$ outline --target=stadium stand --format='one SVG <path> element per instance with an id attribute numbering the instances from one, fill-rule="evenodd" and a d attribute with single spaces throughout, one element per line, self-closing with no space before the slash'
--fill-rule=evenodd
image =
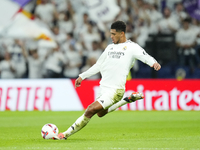
<path id="1" fill-rule="evenodd" d="M 135 78 L 177 78 L 177 69 L 182 68 L 185 72 L 185 78 L 200 78 L 200 62 L 196 61 L 191 66 L 190 63 L 180 64 L 179 55 L 179 50 L 180 46 L 186 51 L 191 48 L 195 50 L 190 53 L 194 53 L 198 61 L 200 53 L 199 51 L 200 43 L 200 21 L 196 18 L 192 17 L 186 10 L 181 0 L 168 1 L 162 0 L 104 0 L 100 1 L 94 0 L 80 0 L 31 0 L 24 9 L 32 13 L 37 24 L 49 30 L 52 34 L 51 38 L 56 42 L 57 46 L 51 47 L 41 47 L 38 40 L 36 43 L 35 40 L 20 38 L 11 38 L 0 36 L 0 78 L 4 79 L 9 78 L 76 78 L 84 69 L 88 68 L 88 63 L 94 64 L 94 63 L 107 45 L 111 43 L 109 32 L 110 24 L 115 20 L 124 20 L 127 24 L 127 38 L 139 44 L 151 55 L 157 59 L 162 66 L 162 69 L 156 73 L 146 65 L 140 63 L 136 64 L 136 68 L 132 77 Z M 184 30 L 183 25 L 184 19 L 188 19 L 190 32 L 195 33 L 194 43 L 188 47 L 188 45 L 180 45 L 180 39 L 177 34 L 180 30 Z M 35 70 L 40 70 L 40 74 L 30 75 Z M 10 55 L 10 60 L 7 62 L 8 52 Z M 103 11 L 97 13 L 94 8 Z M 97 75 L 93 79 L 97 79 L 101 77 Z M 94 49 L 94 41 L 97 48 Z M 26 58 L 24 54 L 25 49 Z M 105 4 L 109 2 L 109 5 Z"/>

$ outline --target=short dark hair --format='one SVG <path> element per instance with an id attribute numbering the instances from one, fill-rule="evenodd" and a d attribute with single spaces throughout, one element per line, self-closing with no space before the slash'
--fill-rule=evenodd
<path id="1" fill-rule="evenodd" d="M 113 24 L 112 22 L 111 29 L 115 29 L 118 33 L 119 32 L 123 31 L 125 34 L 126 30 L 126 24 L 122 21 L 115 21 Z"/>

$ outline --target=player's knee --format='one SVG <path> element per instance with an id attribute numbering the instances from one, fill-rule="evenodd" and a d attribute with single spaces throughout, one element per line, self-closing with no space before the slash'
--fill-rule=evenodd
<path id="1" fill-rule="evenodd" d="M 91 117 L 96 114 L 96 112 L 95 108 L 91 105 L 89 105 L 86 110 L 85 115 L 85 116 L 90 118 Z"/>
<path id="2" fill-rule="evenodd" d="M 103 108 L 97 101 L 88 106 L 88 108 L 86 109 L 85 116 L 89 118 L 90 118 L 97 113 L 98 113 L 103 110 Z"/>
<path id="3" fill-rule="evenodd" d="M 89 105 L 86 110 L 88 112 L 93 112 L 94 110 L 93 106 Z"/>

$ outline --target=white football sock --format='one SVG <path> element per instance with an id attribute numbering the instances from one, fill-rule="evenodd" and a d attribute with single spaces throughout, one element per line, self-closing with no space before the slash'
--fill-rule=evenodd
<path id="1" fill-rule="evenodd" d="M 87 124 L 90 120 L 90 118 L 85 117 L 84 113 L 83 115 L 79 117 L 71 127 L 70 127 L 64 132 L 63 133 L 66 138 L 70 136 L 80 130 L 85 126 L 87 125 Z"/>
<path id="2" fill-rule="evenodd" d="M 113 111 L 122 106 L 128 103 L 128 102 L 122 99 L 123 100 L 121 100 L 110 107 L 108 109 L 108 113 Z"/>

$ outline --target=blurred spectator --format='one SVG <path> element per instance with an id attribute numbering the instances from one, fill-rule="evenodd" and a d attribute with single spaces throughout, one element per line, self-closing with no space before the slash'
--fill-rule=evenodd
<path id="1" fill-rule="evenodd" d="M 117 18 L 117 20 L 123 20 L 124 22 L 128 22 L 129 20 L 128 5 L 127 0 L 118 0 L 118 5 L 120 6 L 121 10 Z"/>
<path id="2" fill-rule="evenodd" d="M 4 60 L 0 61 L 0 74 L 2 79 L 11 79 L 15 78 L 15 75 L 16 69 L 15 63 L 16 62 L 12 61 L 10 54 L 11 53 L 6 52 L 5 55 Z"/>
<path id="3" fill-rule="evenodd" d="M 45 77 L 48 78 L 58 78 L 62 77 L 62 73 L 63 67 L 66 63 L 66 60 L 63 54 L 60 50 L 60 47 L 59 46 L 57 47 L 52 50 L 51 49 L 47 56 L 47 61 L 45 63 L 45 68 L 46 72 Z"/>
<path id="4" fill-rule="evenodd" d="M 197 35 L 193 34 L 193 31 L 190 25 L 190 21 L 187 17 L 187 19 L 184 19 L 183 24 L 183 28 L 179 29 L 177 33 L 176 34 L 176 42 L 178 47 L 179 47 L 178 51 L 179 63 L 180 65 L 184 66 L 188 65 L 190 67 L 191 71 L 193 71 L 196 65 L 196 64 L 200 64 L 200 61 L 196 54 L 196 52 L 194 48 L 196 44 L 196 36 Z"/>
<path id="5" fill-rule="evenodd" d="M 59 45 L 61 45 L 65 42 L 67 37 L 65 33 L 61 32 L 59 27 L 58 26 L 54 26 L 52 30 L 54 35 L 53 36 L 55 41 L 58 42 Z"/>
<path id="6" fill-rule="evenodd" d="M 44 60 L 43 58 L 39 56 L 37 50 L 37 46 L 35 45 L 33 45 L 30 47 L 28 53 L 27 51 L 23 45 L 21 45 L 22 49 L 22 52 L 24 56 L 25 57 L 28 64 L 28 78 L 34 79 L 35 78 L 40 78 L 44 77 L 42 75 L 42 71 L 41 71 L 43 66 Z"/>
<path id="7" fill-rule="evenodd" d="M 25 75 L 27 68 L 25 60 L 21 49 L 22 49 L 21 44 L 22 46 L 22 41 L 18 39 L 15 39 L 13 44 L 8 46 L 7 49 L 7 51 L 11 54 L 11 58 L 13 62 L 14 62 L 16 67 L 15 76 L 17 78 L 24 78 L 25 76 Z"/>
<path id="8" fill-rule="evenodd" d="M 70 50 L 70 46 L 72 42 L 73 44 L 74 42 L 76 49 L 80 50 L 81 49 L 76 47 L 78 46 L 75 44 L 79 43 L 74 39 L 73 34 L 74 33 L 68 33 L 67 36 L 67 38 L 65 42 L 63 43 L 61 48 L 64 53 L 65 53 Z"/>
<path id="9" fill-rule="evenodd" d="M 90 50 L 91 52 L 92 47 L 92 43 L 94 40 L 100 42 L 101 39 L 99 34 L 96 28 L 94 27 L 93 26 L 91 23 L 88 23 L 87 26 L 87 31 L 83 33 L 82 32 L 82 36 L 81 34 L 83 48 L 86 50 Z"/>
<path id="10" fill-rule="evenodd" d="M 55 6 L 57 11 L 60 12 L 65 12 L 66 11 L 68 6 L 68 1 L 70 0 L 51 0 L 51 1 L 54 5 Z"/>
<path id="11" fill-rule="evenodd" d="M 149 7 L 150 9 L 149 14 L 148 14 L 150 19 L 149 34 L 157 34 L 158 33 L 157 26 L 158 22 L 162 19 L 162 15 L 158 10 L 158 9 L 157 5 L 150 5 Z"/>
<path id="12" fill-rule="evenodd" d="M 142 6 L 139 11 L 138 17 L 143 19 L 145 23 L 145 24 L 149 26 L 150 24 L 150 19 L 149 15 L 150 11 L 150 6 L 147 2 L 143 2 L 142 5 Z"/>
<path id="13" fill-rule="evenodd" d="M 149 33 L 148 26 L 145 24 L 144 19 L 140 18 L 139 18 L 137 26 L 136 25 L 137 30 L 135 30 L 134 34 L 136 41 L 141 47 L 145 47 L 145 43 L 148 38 Z"/>
<path id="14" fill-rule="evenodd" d="M 196 40 L 196 45 L 195 49 L 197 53 L 197 57 L 200 57 L 200 21 L 194 18 L 192 18 L 192 23 L 191 27 L 193 31 L 193 32 L 196 36 L 197 37 Z"/>
<path id="15" fill-rule="evenodd" d="M 75 44 L 72 40 L 69 46 L 69 50 L 65 52 L 65 55 L 67 62 L 64 69 L 64 77 L 69 78 L 73 78 L 73 79 L 77 78 L 80 72 L 79 73 L 79 69 L 82 64 L 82 57 L 80 52 L 75 49 Z"/>
<path id="16" fill-rule="evenodd" d="M 35 15 L 40 17 L 44 22 L 45 23 L 49 26 L 52 27 L 54 23 L 54 20 L 55 22 L 58 18 L 58 15 L 56 10 L 53 4 L 48 1 L 50 0 L 41 0 L 41 4 L 37 5 L 35 11 Z"/>
<path id="17" fill-rule="evenodd" d="M 200 21 L 194 18 L 192 18 L 192 22 L 191 26 L 194 31 L 194 34 L 196 34 L 197 38 L 200 34 Z"/>
<path id="18" fill-rule="evenodd" d="M 87 13 L 84 13 L 82 16 L 82 20 L 80 20 L 76 22 L 75 23 L 75 28 L 74 33 L 75 37 L 80 38 L 80 35 L 85 32 L 86 32 L 88 27 L 88 23 L 90 22 L 89 17 Z"/>
<path id="19" fill-rule="evenodd" d="M 132 6 L 134 10 L 134 12 L 137 16 L 138 14 L 138 17 L 142 17 L 140 16 L 142 12 L 143 14 L 142 8 L 144 4 L 144 1 L 142 0 L 137 0 L 133 2 L 132 0 Z"/>
<path id="20" fill-rule="evenodd" d="M 174 9 L 174 7 L 177 3 L 181 3 L 183 0 L 164 0 L 166 4 L 166 7 L 169 7 L 170 9 Z M 160 0 L 161 1 L 161 0 Z M 162 1 L 163 1 L 163 0 Z"/>
<path id="21" fill-rule="evenodd" d="M 128 39 L 133 38 L 134 35 L 133 30 L 134 32 L 134 28 L 131 22 L 129 22 L 125 25 L 127 25 L 126 28 L 126 38 Z M 135 40 L 134 39 L 134 41 L 135 41 Z"/>
<path id="22" fill-rule="evenodd" d="M 73 21 L 71 17 L 71 13 L 70 15 L 69 11 L 64 12 L 66 13 L 60 13 L 59 18 L 58 24 L 61 32 L 67 33 L 71 33 L 73 31 L 74 27 Z"/>
<path id="23" fill-rule="evenodd" d="M 100 49 L 100 43 L 96 41 L 93 41 L 92 44 L 92 51 L 88 54 L 88 58 L 96 58 L 96 60 L 99 58 L 103 51 L 104 50 Z"/>
<path id="24" fill-rule="evenodd" d="M 4 59 L 5 54 L 5 50 L 4 49 L 3 44 L 0 44 L 0 61 Z M 1 39 L 0 38 L 0 40 L 1 40 Z"/>
<path id="25" fill-rule="evenodd" d="M 191 27 L 193 31 L 194 35 L 195 34 L 197 38 L 196 40 L 198 46 L 199 45 L 200 47 L 200 21 L 194 18 L 192 18 L 192 22 Z"/>
<path id="26" fill-rule="evenodd" d="M 164 7 L 163 16 L 164 18 L 159 21 L 158 25 L 158 29 L 160 33 L 165 34 L 170 34 L 174 33 L 178 30 L 179 26 L 178 21 L 173 18 L 175 17 L 172 17 L 171 12 L 171 10 L 170 9 L 166 7 L 165 9 Z"/>
<path id="27" fill-rule="evenodd" d="M 15 41 L 11 38 L 0 37 L 0 61 L 4 59 L 6 51 L 7 53 L 8 51 L 8 46 L 9 48 L 11 44 L 12 46 L 14 42 Z"/>
<path id="28" fill-rule="evenodd" d="M 175 9 L 172 14 L 172 15 L 176 21 L 177 19 L 179 23 L 180 26 L 182 22 L 186 17 L 187 19 L 187 14 L 188 13 L 184 12 L 183 4 L 180 2 L 175 4 Z"/>

